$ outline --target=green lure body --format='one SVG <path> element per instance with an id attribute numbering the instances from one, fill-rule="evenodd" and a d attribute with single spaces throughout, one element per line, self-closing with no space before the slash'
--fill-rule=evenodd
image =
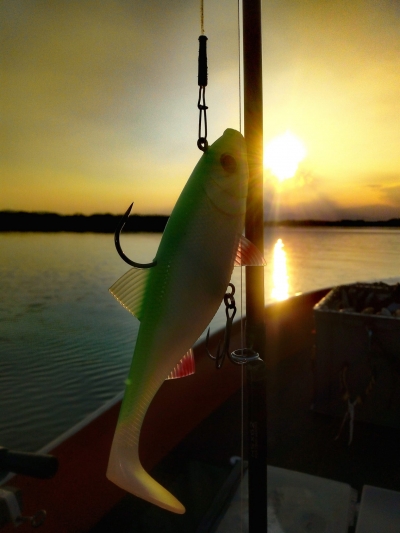
<path id="1" fill-rule="evenodd" d="M 110 292 L 141 322 L 120 414 L 110 454 L 107 477 L 122 488 L 156 505 L 176 513 L 186 512 L 183 505 L 144 470 L 139 459 L 139 435 L 147 409 L 160 386 L 178 364 L 177 376 L 192 356 L 191 348 L 210 322 L 220 305 L 230 280 L 237 255 L 244 224 L 248 181 L 247 159 L 245 141 L 239 132 L 229 128 L 202 156 L 179 197 L 166 227 L 155 258 L 156 266 L 145 270 L 131 269 L 111 287 Z"/>

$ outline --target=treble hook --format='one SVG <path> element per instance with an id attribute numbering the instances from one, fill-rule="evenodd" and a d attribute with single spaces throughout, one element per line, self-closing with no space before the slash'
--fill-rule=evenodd
<path id="1" fill-rule="evenodd" d="M 128 258 L 123 251 L 120 244 L 120 234 L 126 222 L 127 221 L 133 205 L 133 202 L 121 219 L 115 231 L 114 238 L 115 246 L 118 253 L 123 260 L 130 265 L 136 268 L 142 269 L 149 268 L 156 266 L 157 262 L 155 261 L 145 264 L 135 262 Z"/>
<path id="2" fill-rule="evenodd" d="M 210 329 L 208 329 L 206 340 L 206 350 L 210 358 L 216 361 L 216 368 L 220 369 L 222 366 L 226 355 L 230 358 L 230 343 L 231 331 L 234 317 L 236 313 L 236 306 L 234 298 L 235 288 L 233 284 L 229 283 L 228 287 L 232 289 L 231 293 L 226 292 L 224 296 L 224 302 L 226 307 L 225 311 L 226 315 L 226 324 L 222 346 L 222 351 L 221 348 L 221 343 L 219 343 L 216 356 L 212 355 L 208 348 L 209 338 Z M 230 316 L 230 310 L 234 311 Z"/>
<path id="3" fill-rule="evenodd" d="M 208 356 L 216 362 L 216 368 L 221 369 L 226 355 L 233 364 L 241 365 L 256 361 L 261 360 L 259 354 L 251 348 L 241 348 L 230 353 L 230 341 L 233 322 L 236 312 L 236 306 L 234 297 L 235 291 L 235 286 L 231 283 L 227 286 L 232 289 L 232 293 L 226 292 L 224 296 L 224 302 L 226 307 L 225 311 L 226 315 L 226 323 L 223 342 L 221 347 L 221 342 L 219 343 L 216 356 L 213 356 L 208 349 L 210 328 L 207 333 L 205 346 Z M 230 310 L 233 310 L 232 314 L 230 316 Z"/>

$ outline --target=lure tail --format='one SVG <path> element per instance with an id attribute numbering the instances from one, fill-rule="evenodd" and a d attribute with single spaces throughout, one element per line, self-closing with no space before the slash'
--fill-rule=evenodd
<path id="1" fill-rule="evenodd" d="M 185 507 L 178 500 L 147 473 L 141 465 L 138 455 L 133 452 L 132 448 L 124 446 L 119 437 L 121 437 L 121 430 L 117 427 L 112 446 L 109 461 L 107 472 L 107 478 L 114 483 L 125 490 L 149 502 L 169 511 L 179 514 L 185 513 Z"/>

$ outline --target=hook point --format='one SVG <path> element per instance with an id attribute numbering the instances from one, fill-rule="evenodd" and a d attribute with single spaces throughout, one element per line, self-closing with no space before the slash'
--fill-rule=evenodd
<path id="1" fill-rule="evenodd" d="M 128 264 L 136 268 L 142 269 L 146 268 L 150 268 L 157 265 L 156 260 L 150 263 L 144 264 L 135 262 L 128 258 L 123 251 L 120 244 L 120 234 L 123 228 L 129 217 L 129 215 L 133 206 L 133 201 L 121 219 L 115 231 L 114 238 L 115 246 L 118 253 L 123 260 Z"/>

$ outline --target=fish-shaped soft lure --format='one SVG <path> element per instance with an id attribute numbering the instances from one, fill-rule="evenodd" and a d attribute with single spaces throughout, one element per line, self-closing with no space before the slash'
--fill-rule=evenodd
<path id="1" fill-rule="evenodd" d="M 250 263 L 240 259 L 252 245 L 241 236 L 244 224 L 248 181 L 247 159 L 245 141 L 239 132 L 229 128 L 202 156 L 179 197 L 167 224 L 155 258 L 156 266 L 145 270 L 131 269 L 111 287 L 110 292 L 141 321 L 125 392 L 109 458 L 107 477 L 120 487 L 135 495 L 172 512 L 185 513 L 183 505 L 144 470 L 140 462 L 138 449 L 141 426 L 149 405 L 167 376 L 176 377 L 190 373 L 193 364 L 191 347 L 203 332 L 218 309 L 230 280 L 234 264 Z"/>

